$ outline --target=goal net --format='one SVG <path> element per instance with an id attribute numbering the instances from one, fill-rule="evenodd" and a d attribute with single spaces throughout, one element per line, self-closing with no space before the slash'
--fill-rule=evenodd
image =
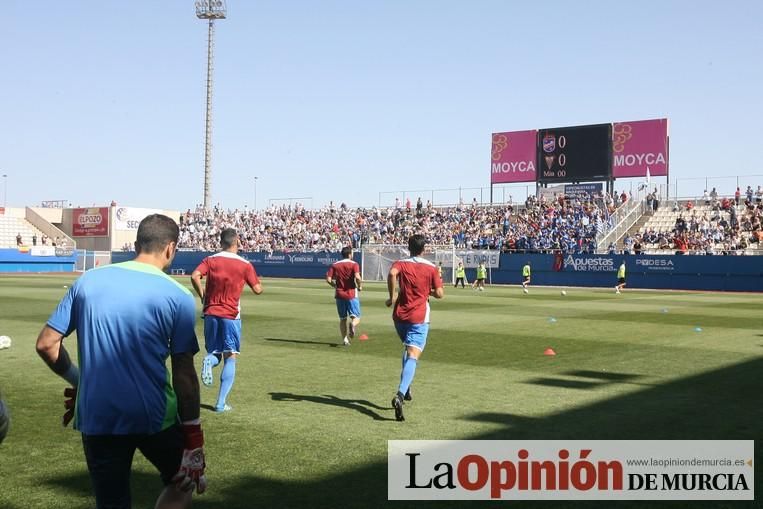
<path id="1" fill-rule="evenodd" d="M 365 244 L 361 251 L 361 274 L 364 281 L 385 281 L 392 265 L 396 261 L 410 256 L 407 246 L 399 245 Z M 455 280 L 453 267 L 458 263 L 454 246 L 432 245 L 427 245 L 424 253 L 420 256 L 442 268 L 442 279 L 444 283 L 454 284 Z"/>
<path id="2" fill-rule="evenodd" d="M 109 265 L 111 262 L 111 251 L 106 251 L 76 250 L 77 257 L 75 263 L 75 272 L 83 272 L 101 266 Z"/>

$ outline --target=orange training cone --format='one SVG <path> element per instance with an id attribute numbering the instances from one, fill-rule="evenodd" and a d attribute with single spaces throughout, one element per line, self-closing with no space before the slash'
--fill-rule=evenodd
<path id="1" fill-rule="evenodd" d="M 359 336 L 359 340 L 361 341 L 365 341 L 369 339 L 368 335 L 366 334 L 362 334 Z"/>
<path id="2" fill-rule="evenodd" d="M 556 354 L 556 353 L 553 348 L 548 347 L 544 352 L 544 355 L 547 356 L 555 356 Z"/>

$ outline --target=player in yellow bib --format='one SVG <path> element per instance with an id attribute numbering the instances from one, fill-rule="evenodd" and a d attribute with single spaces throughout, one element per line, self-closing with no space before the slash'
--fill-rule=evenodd
<path id="1" fill-rule="evenodd" d="M 472 285 L 472 288 L 475 290 L 484 291 L 484 283 L 487 276 L 487 270 L 484 262 L 480 262 L 477 268 L 476 279 Z"/>
<path id="2" fill-rule="evenodd" d="M 529 286 L 531 279 L 531 268 L 529 260 L 522 268 L 522 283 L 524 293 L 529 293 Z"/>
<path id="3" fill-rule="evenodd" d="M 463 262 L 459 261 L 455 271 L 456 280 L 455 281 L 454 288 L 458 286 L 459 281 L 464 289 L 465 285 L 464 283 L 465 279 L 465 269 L 463 265 Z"/>
<path id="4" fill-rule="evenodd" d="M 623 261 L 620 266 L 617 273 L 618 283 L 615 287 L 617 294 L 620 294 L 622 289 L 626 286 L 626 270 L 625 261 Z"/>

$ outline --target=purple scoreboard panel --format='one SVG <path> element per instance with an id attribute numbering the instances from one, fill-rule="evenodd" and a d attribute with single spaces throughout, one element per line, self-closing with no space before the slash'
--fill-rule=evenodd
<path id="1" fill-rule="evenodd" d="M 491 184 L 519 182 L 536 182 L 536 148 L 537 130 L 532 130 L 511 132 L 493 133 L 492 137 L 491 160 Z"/>
<path id="2" fill-rule="evenodd" d="M 613 124 L 613 177 L 617 178 L 626 177 L 642 177 L 646 175 L 648 167 L 650 176 L 668 176 L 668 118 L 636 121 L 618 122 Z"/>

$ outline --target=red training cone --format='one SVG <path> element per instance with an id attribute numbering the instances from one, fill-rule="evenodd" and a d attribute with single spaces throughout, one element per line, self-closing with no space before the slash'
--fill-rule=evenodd
<path id="1" fill-rule="evenodd" d="M 359 340 L 361 341 L 365 341 L 369 339 L 368 335 L 366 334 L 362 334 L 359 336 Z"/>
<path id="2" fill-rule="evenodd" d="M 556 354 L 556 353 L 553 348 L 548 348 L 544 351 L 544 355 L 547 356 L 555 356 Z"/>

